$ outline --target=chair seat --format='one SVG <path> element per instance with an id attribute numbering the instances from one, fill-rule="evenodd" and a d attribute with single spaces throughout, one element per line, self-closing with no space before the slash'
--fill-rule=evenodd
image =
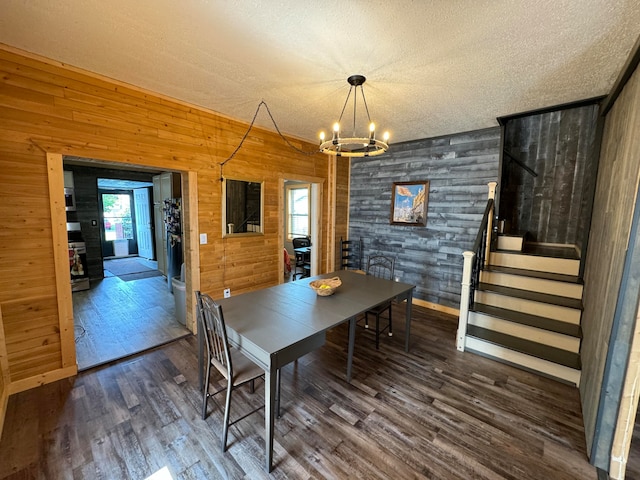
<path id="1" fill-rule="evenodd" d="M 230 354 L 233 367 L 233 374 L 232 385 L 237 386 L 256 378 L 264 374 L 264 370 L 253 362 L 247 357 L 236 349 L 230 348 Z M 227 379 L 227 369 L 222 366 L 214 357 L 211 360 L 212 365 Z"/>
<path id="2" fill-rule="evenodd" d="M 368 310 L 368 313 L 376 315 L 378 315 L 390 308 L 391 304 L 391 302 L 387 302 L 372 308 Z"/>

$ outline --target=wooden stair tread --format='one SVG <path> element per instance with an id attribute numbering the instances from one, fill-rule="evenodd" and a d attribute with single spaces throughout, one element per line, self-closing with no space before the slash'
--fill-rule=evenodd
<path id="1" fill-rule="evenodd" d="M 467 327 L 467 334 L 494 344 L 525 354 L 532 356 L 574 369 L 581 370 L 581 365 L 579 354 L 563 350 L 505 334 L 489 330 L 469 324 Z"/>
<path id="2" fill-rule="evenodd" d="M 512 322 L 537 328 L 577 338 L 582 338 L 582 334 L 580 325 L 573 324 L 535 315 L 530 314 L 479 303 L 474 303 L 470 311 L 484 314 Z"/>
<path id="3" fill-rule="evenodd" d="M 541 279 L 577 284 L 583 284 L 582 280 L 577 276 L 553 273 L 549 272 L 539 271 L 492 265 L 484 268 L 484 271 L 509 274 L 512 275 L 524 276 Z"/>
<path id="4" fill-rule="evenodd" d="M 536 292 L 498 285 L 496 285 L 480 282 L 476 290 L 480 291 L 491 292 L 511 297 L 554 305 L 582 310 L 582 303 L 580 299 L 576 299 L 560 296 Z"/>
<path id="5" fill-rule="evenodd" d="M 575 260 L 581 260 L 574 247 L 572 247 L 541 245 L 525 242 L 523 249 L 522 254 L 527 255 L 542 256 L 556 258 Z"/>

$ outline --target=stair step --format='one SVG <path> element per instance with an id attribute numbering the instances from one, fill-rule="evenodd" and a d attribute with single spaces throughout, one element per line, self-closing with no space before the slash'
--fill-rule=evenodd
<path id="1" fill-rule="evenodd" d="M 571 352 L 527 340 L 498 332 L 493 331 L 478 327 L 474 325 L 467 325 L 467 335 L 481 339 L 499 346 L 542 359 L 550 362 L 568 367 L 573 369 L 580 370 L 581 366 L 580 357 L 578 353 Z"/>
<path id="2" fill-rule="evenodd" d="M 524 242 L 524 235 L 519 235 L 499 234 L 497 238 L 497 249 L 499 250 L 516 251 L 520 252 L 523 250 Z"/>
<path id="3" fill-rule="evenodd" d="M 465 339 L 465 350 L 471 352 L 511 365 L 571 384 L 577 387 L 580 383 L 581 371 L 561 365 L 497 345 L 478 338 L 467 336 Z"/>
<path id="4" fill-rule="evenodd" d="M 523 269 L 502 266 L 490 265 L 485 267 L 485 271 L 505 273 L 506 274 L 524 276 L 553 281 L 582 285 L 582 281 L 578 276 L 561 274 L 556 273 Z"/>
<path id="5" fill-rule="evenodd" d="M 542 303 L 580 310 L 582 310 L 582 303 L 580 299 L 571 298 L 562 296 L 530 291 L 506 286 L 490 284 L 481 282 L 478 286 L 477 290 L 497 293 L 503 295 L 516 298 Z"/>
<path id="6" fill-rule="evenodd" d="M 507 335 L 550 347 L 578 354 L 580 351 L 580 339 L 578 338 L 561 334 L 555 332 L 513 322 L 500 318 L 483 314 L 478 312 L 470 312 L 469 317 L 468 324 L 491 331 Z"/>
<path id="7" fill-rule="evenodd" d="M 476 312 L 507 320 L 511 322 L 538 328 L 549 331 L 577 338 L 582 338 L 582 333 L 580 325 L 573 324 L 544 317 L 507 309 L 479 303 L 475 303 L 471 309 L 472 312 Z"/>
<path id="8" fill-rule="evenodd" d="M 480 281 L 486 283 L 547 294 L 558 295 L 565 297 L 577 299 L 581 299 L 583 287 L 581 283 L 571 283 L 534 277 L 534 276 L 514 274 L 493 269 L 486 269 L 481 272 Z M 520 270 L 525 272 L 527 270 Z"/>
<path id="9" fill-rule="evenodd" d="M 522 249 L 524 254 L 549 257 L 565 259 L 579 260 L 580 258 L 576 249 L 573 245 L 556 245 L 542 244 L 531 242 L 526 242 Z"/>
<path id="10" fill-rule="evenodd" d="M 581 310 L 537 301 L 506 295 L 488 290 L 475 289 L 473 303 L 480 303 L 497 307 L 553 319 L 560 321 L 578 325 L 580 324 Z"/>
<path id="11" fill-rule="evenodd" d="M 489 264 L 497 266 L 507 267 L 560 274 L 574 276 L 579 275 L 580 261 L 577 259 L 562 258 L 504 251 L 491 252 Z"/>

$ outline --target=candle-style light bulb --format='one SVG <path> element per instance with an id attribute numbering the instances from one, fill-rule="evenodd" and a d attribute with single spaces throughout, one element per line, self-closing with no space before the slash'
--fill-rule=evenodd
<path id="1" fill-rule="evenodd" d="M 334 143 L 336 143 L 339 136 L 340 125 L 337 121 L 333 126 L 333 139 Z"/>
<path id="2" fill-rule="evenodd" d="M 320 141 L 320 143 L 323 143 L 325 140 L 325 132 L 323 131 L 321 131 L 319 135 Z"/>
<path id="3" fill-rule="evenodd" d="M 385 131 L 383 135 L 383 139 L 385 143 L 388 143 L 389 137 L 390 136 L 388 131 Z"/>
<path id="4" fill-rule="evenodd" d="M 370 134 L 370 140 L 374 140 L 375 136 L 375 125 L 372 121 L 369 126 Z"/>

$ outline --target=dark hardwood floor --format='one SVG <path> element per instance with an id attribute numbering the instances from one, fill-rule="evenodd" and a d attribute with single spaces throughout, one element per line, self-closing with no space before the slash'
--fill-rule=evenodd
<path id="1" fill-rule="evenodd" d="M 77 362 L 80 370 L 84 370 L 158 346 L 190 334 L 189 330 L 176 320 L 174 295 L 169 291 L 165 277 L 159 276 L 129 280 L 137 276 L 157 272 L 157 263 L 133 257 L 129 261 L 138 262 L 146 268 L 130 269 L 141 273 L 131 273 L 120 278 L 108 270 L 110 263 L 123 261 L 124 259 L 105 261 L 105 279 L 91 282 L 91 289 L 83 291 L 73 292 L 74 328 L 75 333 Z M 129 281 L 122 280 L 127 277 Z"/>
<path id="2" fill-rule="evenodd" d="M 587 462 L 578 389 L 455 349 L 456 318 L 415 306 L 410 354 L 404 353 L 403 309 L 395 307 L 394 337 L 383 337 L 377 352 L 371 332 L 357 329 L 353 382 L 345 383 L 347 329 L 344 325 L 329 332 L 325 346 L 284 368 L 282 379 L 282 417 L 276 421 L 273 473 L 264 473 L 264 416 L 260 411 L 230 428 L 228 452 L 220 450 L 221 408 L 211 401 L 208 419 L 200 419 L 201 398 L 198 387 L 196 338 L 191 336 L 119 362 L 81 373 L 76 377 L 11 396 L 0 446 L 0 479 L 144 479 L 159 471 L 167 475 L 161 479 L 270 478 L 283 479 L 352 478 L 375 479 L 529 479 L 580 480 L 597 479 L 595 469 Z M 232 404 L 232 419 L 241 414 L 243 402 L 262 403 L 264 388 L 261 384 L 253 395 L 242 389 Z"/>

